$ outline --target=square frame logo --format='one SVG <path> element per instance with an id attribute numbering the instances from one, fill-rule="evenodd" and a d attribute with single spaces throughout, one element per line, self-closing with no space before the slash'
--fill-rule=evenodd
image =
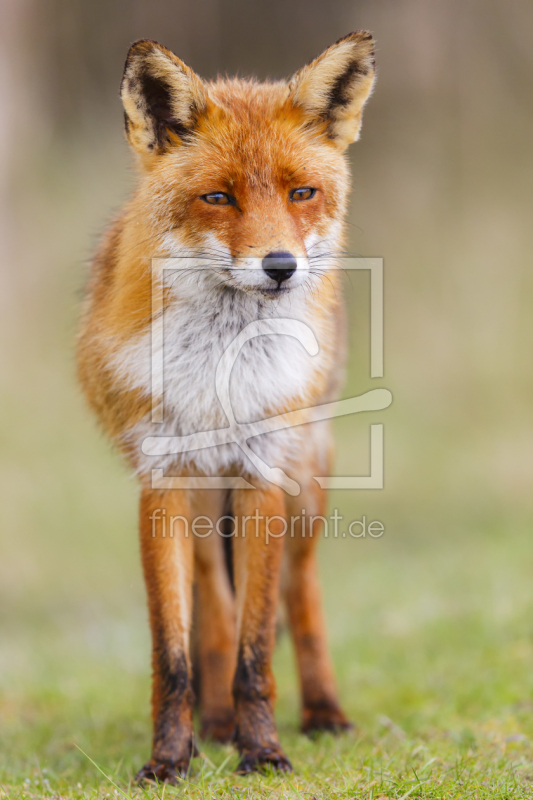
<path id="1" fill-rule="evenodd" d="M 254 337 L 282 335 L 295 337 L 311 357 L 318 355 L 319 345 L 313 330 L 305 322 L 284 317 L 257 320 L 244 327 L 228 346 L 219 360 L 214 378 L 217 397 L 228 420 L 228 427 L 184 436 L 149 436 L 142 442 L 142 452 L 149 456 L 177 454 L 230 443 L 238 445 L 262 477 L 294 496 L 300 493 L 300 485 L 278 467 L 268 465 L 250 448 L 249 441 L 255 436 L 300 425 L 366 411 L 385 410 L 392 402 L 392 392 L 383 388 L 373 389 L 359 396 L 288 412 L 253 423 L 237 423 L 233 411 L 229 392 L 231 371 L 243 345 Z M 164 300 L 165 272 L 189 269 L 186 258 L 153 258 L 152 266 L 151 387 L 152 391 L 151 422 L 160 425 L 164 420 Z M 370 378 L 384 378 L 384 274 L 382 258 L 344 257 L 328 270 L 370 270 Z M 370 474 L 366 476 L 313 476 L 322 489 L 382 489 L 384 482 L 384 424 L 370 424 Z M 162 469 L 152 469 L 152 489 L 254 489 L 253 485 L 240 476 L 192 476 L 164 477 Z M 208 259 L 195 259 L 195 269 L 211 269 Z"/>

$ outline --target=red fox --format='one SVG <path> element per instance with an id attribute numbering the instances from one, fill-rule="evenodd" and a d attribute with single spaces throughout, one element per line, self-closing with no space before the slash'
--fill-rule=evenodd
<path id="1" fill-rule="evenodd" d="M 237 442 L 145 455 L 147 437 L 183 437 L 227 427 L 228 418 L 215 384 L 218 363 L 246 327 L 264 321 L 267 333 L 244 339 L 234 363 L 228 395 L 236 422 L 251 423 L 336 399 L 342 378 L 344 345 L 343 312 L 338 271 L 329 269 L 342 249 L 349 180 L 345 149 L 359 137 L 363 108 L 375 82 L 372 34 L 359 30 L 338 41 L 287 81 L 261 83 L 238 79 L 202 80 L 170 51 L 154 41 L 139 40 L 130 47 L 121 86 L 126 135 L 138 161 L 139 179 L 132 197 L 107 232 L 92 266 L 78 343 L 79 378 L 89 402 L 108 434 L 140 478 L 140 542 L 152 637 L 153 754 L 137 779 L 175 783 L 189 768 L 196 751 L 193 732 L 193 672 L 191 638 L 194 598 L 202 737 L 237 743 L 240 774 L 270 766 L 287 772 L 293 768 L 280 745 L 274 719 L 275 686 L 271 666 L 279 594 L 283 596 L 294 641 L 301 686 L 303 732 L 343 730 L 351 726 L 339 704 L 322 613 L 316 561 L 317 536 L 305 529 L 305 515 L 324 516 L 327 498 L 312 476 L 326 474 L 332 455 L 328 423 L 320 422 L 258 435 L 242 446 Z M 154 419 L 152 393 L 153 311 L 161 330 L 162 416 Z M 311 329 L 320 347 L 312 356 L 293 335 L 267 335 L 280 321 L 295 320 Z M 300 491 L 286 491 L 281 482 L 266 479 L 260 462 L 296 477 Z M 160 291 L 154 301 L 152 259 L 168 259 Z M 225 555 L 224 524 L 232 526 L 230 570 Z M 218 479 L 214 490 L 198 480 L 204 476 Z"/>

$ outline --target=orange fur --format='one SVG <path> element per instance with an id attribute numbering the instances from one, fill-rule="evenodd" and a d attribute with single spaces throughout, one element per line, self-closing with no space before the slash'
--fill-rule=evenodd
<path id="1" fill-rule="evenodd" d="M 274 393 L 244 405 L 256 417 L 274 415 L 335 398 L 341 378 L 343 357 L 343 315 L 338 272 L 326 269 L 342 248 L 349 181 L 345 150 L 359 135 L 363 107 L 370 94 L 374 78 L 372 36 L 360 30 L 340 40 L 286 82 L 259 83 L 249 80 L 202 81 L 177 57 L 157 43 L 141 40 L 130 47 L 121 89 L 128 138 L 139 164 L 139 181 L 131 199 L 105 235 L 93 265 L 78 342 L 79 377 L 90 404 L 108 434 L 140 476 L 142 487 L 140 533 L 152 633 L 154 742 L 152 757 L 139 777 L 169 781 L 186 772 L 193 751 L 190 638 L 193 576 L 197 583 L 200 686 L 203 734 L 227 740 L 236 719 L 236 740 L 242 755 L 241 772 L 267 764 L 289 770 L 290 766 L 278 742 L 273 716 L 274 688 L 271 660 L 284 539 L 268 539 L 263 522 L 255 535 L 234 538 L 235 598 L 230 587 L 219 535 L 195 540 L 185 529 L 199 513 L 216 522 L 228 498 L 214 491 L 154 491 L 139 443 L 145 432 L 159 433 L 150 420 L 150 381 L 139 364 L 148 345 L 152 319 L 152 258 L 185 253 L 187 258 L 208 258 L 221 281 L 201 298 L 185 294 L 184 283 L 163 288 L 163 314 L 177 314 L 177 327 L 194 299 L 225 330 L 213 310 L 214 296 L 223 311 L 236 305 L 257 310 L 257 319 L 270 318 L 284 297 L 297 297 L 300 317 L 318 336 L 321 351 L 309 368 L 305 362 L 286 364 L 268 380 L 258 366 L 250 375 Z M 287 582 L 285 591 L 301 676 L 304 729 L 342 729 L 349 725 L 338 704 L 320 605 L 314 543 L 296 525 L 296 536 L 287 547 Z M 285 462 L 292 465 L 303 488 L 301 497 L 288 502 L 282 490 L 263 481 L 246 463 L 228 458 L 216 468 L 219 475 L 240 473 L 258 488 L 233 492 L 230 499 L 237 523 L 255 511 L 284 518 L 307 505 L 322 514 L 326 499 L 314 486 L 312 475 L 328 459 L 328 432 L 323 437 L 299 433 L 280 448 Z M 307 293 L 299 272 L 285 285 L 269 286 L 264 263 L 256 283 L 235 270 L 281 250 L 308 264 L 312 283 Z M 191 392 L 191 406 L 201 406 L 207 394 L 184 372 L 182 387 L 178 376 L 170 397 L 164 397 L 172 411 L 169 431 L 182 433 L 189 423 L 179 411 L 180 392 Z M 169 468 L 181 475 L 209 472 L 194 455 L 187 464 L 176 458 Z M 154 516 L 179 519 L 166 535 L 154 532 Z M 201 356 L 221 346 L 215 330 L 198 351 Z M 205 430 L 218 419 L 215 408 L 204 413 Z M 223 193 L 221 206 L 206 201 L 213 193 Z M 294 190 L 312 187 L 305 200 L 295 197 Z M 251 390 L 244 383 L 236 388 L 238 399 Z M 180 361 L 179 347 L 171 366 Z"/>

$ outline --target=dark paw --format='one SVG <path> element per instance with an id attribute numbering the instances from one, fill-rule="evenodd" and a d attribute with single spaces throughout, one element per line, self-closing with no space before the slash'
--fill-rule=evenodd
<path id="1" fill-rule="evenodd" d="M 184 778 L 187 774 L 189 767 L 190 759 L 184 759 L 176 762 L 162 762 L 150 761 L 138 772 L 135 778 L 136 782 L 141 783 L 147 782 L 156 783 L 163 783 L 175 785 L 178 784 L 180 778 Z"/>
<path id="2" fill-rule="evenodd" d="M 269 766 L 276 770 L 283 772 L 292 772 L 293 769 L 291 764 L 280 748 L 260 748 L 243 754 L 237 769 L 237 774 L 248 774 L 252 772 L 260 771 L 264 768 Z"/>
<path id="3" fill-rule="evenodd" d="M 335 706 L 325 706 L 304 709 L 302 723 L 302 732 L 310 736 L 322 732 L 328 732 L 336 734 L 352 731 L 354 728 L 353 724 L 349 721 L 340 708 Z"/>
<path id="4" fill-rule="evenodd" d="M 227 743 L 233 741 L 235 726 L 234 710 L 230 708 L 227 712 L 212 716 L 202 719 L 201 730 L 200 735 L 202 739 L 209 739 L 221 743 Z"/>

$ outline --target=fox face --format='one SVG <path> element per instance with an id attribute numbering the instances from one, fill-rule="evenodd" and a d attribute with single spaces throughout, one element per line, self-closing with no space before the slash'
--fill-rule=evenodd
<path id="1" fill-rule="evenodd" d="M 121 91 L 128 140 L 137 154 L 142 173 L 137 202 L 147 212 L 151 239 L 159 242 L 158 255 L 206 259 L 214 283 L 263 298 L 277 298 L 308 284 L 310 277 L 325 270 L 327 258 L 339 251 L 349 182 L 344 152 L 349 143 L 358 138 L 363 107 L 371 92 L 374 78 L 372 37 L 364 32 L 355 32 L 337 43 L 286 82 L 262 83 L 239 80 L 203 81 L 172 53 L 153 41 L 142 40 L 133 45 L 128 56 Z"/>

